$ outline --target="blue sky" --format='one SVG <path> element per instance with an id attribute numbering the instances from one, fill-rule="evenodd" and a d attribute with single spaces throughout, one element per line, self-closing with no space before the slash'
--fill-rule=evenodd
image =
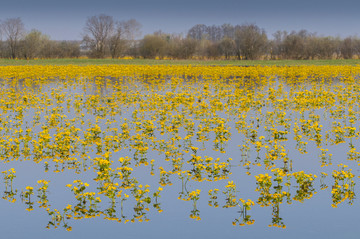
<path id="1" fill-rule="evenodd" d="M 343 1 L 325 0 L 302 1 L 296 0 L 209 0 L 204 1 L 188 0 L 133 0 L 129 1 L 115 0 L 14 0 L 1 3 L 0 12 L 0 20 L 16 17 L 21 17 L 27 30 L 37 29 L 48 35 L 55 40 L 80 40 L 87 17 L 103 13 L 112 16 L 118 20 L 127 20 L 133 18 L 142 23 L 142 34 L 148 34 L 158 30 L 169 33 L 184 33 L 195 24 L 218 25 L 225 23 L 237 24 L 248 23 L 254 23 L 265 29 L 270 37 L 277 30 L 295 30 L 306 29 L 312 32 L 316 32 L 320 35 L 328 35 L 345 37 L 351 35 L 357 35 L 360 30 L 360 1 L 342 0 Z"/>

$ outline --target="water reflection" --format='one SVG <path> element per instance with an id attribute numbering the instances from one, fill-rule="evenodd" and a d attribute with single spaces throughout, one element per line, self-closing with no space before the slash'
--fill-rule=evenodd
<path id="1" fill-rule="evenodd" d="M 185 79 L 175 77 L 155 80 L 136 78 L 75 78 L 71 80 L 5 81 L 1 90 L 0 157 L 8 169 L 2 172 L 4 187 L 3 199 L 13 203 L 22 202 L 28 211 L 43 207 L 49 215 L 48 228 L 61 226 L 72 231 L 71 221 L 98 217 L 123 223 L 149 221 L 153 213 L 163 213 L 161 197 L 171 187 L 178 187 L 178 199 L 193 204 L 188 216 L 195 220 L 201 220 L 200 203 L 206 203 L 211 207 L 232 208 L 239 214 L 228 222 L 241 226 L 254 224 L 256 219 L 251 217 L 251 208 L 256 207 L 272 207 L 272 219 L 268 226 L 286 228 L 286 220 L 281 217 L 282 204 L 310 200 L 319 190 L 329 190 L 334 208 L 345 201 L 352 205 L 355 198 L 355 187 L 357 175 L 353 172 L 360 160 L 360 154 L 356 148 L 359 136 L 359 81 L 355 78 L 318 81 L 307 79 L 263 76 L 252 81 L 239 78 L 216 78 L 208 80 L 189 77 Z M 16 161 L 32 161 L 49 174 L 56 173 L 60 179 L 63 173 L 69 170 L 79 175 L 78 179 L 70 181 L 62 188 L 52 188 L 50 179 L 36 178 L 37 185 L 14 185 L 18 176 L 14 166 Z M 73 194 L 62 208 L 54 207 L 48 192 L 70 190 Z M 246 195 L 238 185 L 242 174 L 247 174 L 248 185 L 257 195 Z M 308 166 L 301 161 L 311 159 Z"/>

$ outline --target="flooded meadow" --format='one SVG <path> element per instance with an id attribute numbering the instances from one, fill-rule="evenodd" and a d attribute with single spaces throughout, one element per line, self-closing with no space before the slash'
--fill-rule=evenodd
<path id="1" fill-rule="evenodd" d="M 1 221 L 8 235 L 19 222 L 30 235 L 59 236 L 86 232 L 89 238 L 104 230 L 109 235 L 120 234 L 136 237 L 145 236 L 164 238 L 182 228 L 173 238 L 182 238 L 188 235 L 199 236 L 236 238 L 240 235 L 250 235 L 254 238 L 262 238 L 266 235 L 293 236 L 325 235 L 329 238 L 346 235 L 355 237 L 355 222 L 360 217 L 355 213 L 359 208 L 356 193 L 358 192 L 360 156 L 359 142 L 360 110 L 360 66 L 294 66 L 290 67 L 262 66 L 246 67 L 224 66 L 139 66 L 132 65 L 84 66 L 12 66 L 0 67 L 0 110 L 1 208 L 5 213 Z"/>

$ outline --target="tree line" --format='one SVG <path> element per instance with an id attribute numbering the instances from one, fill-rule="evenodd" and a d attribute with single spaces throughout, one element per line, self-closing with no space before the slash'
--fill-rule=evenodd
<path id="1" fill-rule="evenodd" d="M 38 30 L 34 29 L 30 31 L 26 31 L 24 24 L 20 18 L 10 18 L 0 23 L 0 32 L 3 40 L 0 41 L 0 58 L 20 58 L 24 59 L 43 58 L 73 58 L 81 56 L 80 43 L 79 41 L 55 41 L 50 39 L 50 37 L 42 33 Z"/>
<path id="2" fill-rule="evenodd" d="M 128 56 L 135 58 L 153 58 L 162 59 L 166 58 L 179 59 L 246 59 L 250 60 L 261 59 L 331 59 L 336 58 L 349 59 L 360 56 L 360 39 L 352 35 L 344 38 L 329 36 L 321 36 L 304 30 L 288 32 L 284 31 L 277 31 L 270 39 L 264 30 L 255 24 L 232 25 L 228 24 L 207 26 L 203 24 L 198 24 L 189 29 L 187 34 L 170 34 L 159 31 L 141 37 L 141 24 L 134 19 L 119 21 L 108 15 L 102 14 L 87 18 L 83 31 L 83 39 L 79 41 L 59 41 L 51 40 L 50 37 L 35 29 L 28 31 L 24 28 L 24 24 L 20 18 L 10 18 L 0 22 L 0 31 L 2 38 L 0 42 L 0 58 L 21 58 L 25 59 L 42 58 L 73 58 L 84 56 L 95 58 L 103 58 L 108 57 L 117 58 Z"/>

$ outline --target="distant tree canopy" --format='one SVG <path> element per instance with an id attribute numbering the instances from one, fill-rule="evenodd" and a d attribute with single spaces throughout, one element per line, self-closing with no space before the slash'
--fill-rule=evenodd
<path id="1" fill-rule="evenodd" d="M 134 19 L 120 21 L 109 15 L 102 14 L 88 17 L 85 22 L 82 41 L 52 41 L 49 36 L 36 29 L 29 31 L 25 29 L 24 24 L 20 18 L 8 18 L 0 22 L 0 58 L 22 58 L 26 59 L 43 58 L 60 58 L 85 56 L 93 58 L 103 58 L 107 57 L 116 58 L 127 56 L 135 58 L 140 57 L 144 58 L 199 59 L 236 59 L 241 60 L 246 59 L 250 60 L 261 59 L 325 59 L 340 58 L 345 59 L 360 58 L 360 39 L 352 35 L 345 38 L 327 36 L 320 36 L 305 30 L 286 32 L 288 31 L 276 31 L 270 39 L 264 30 L 255 24 L 233 25 L 229 24 L 215 25 L 196 24 L 188 30 L 186 34 L 170 34 L 159 31 L 141 37 L 141 24 Z"/>

